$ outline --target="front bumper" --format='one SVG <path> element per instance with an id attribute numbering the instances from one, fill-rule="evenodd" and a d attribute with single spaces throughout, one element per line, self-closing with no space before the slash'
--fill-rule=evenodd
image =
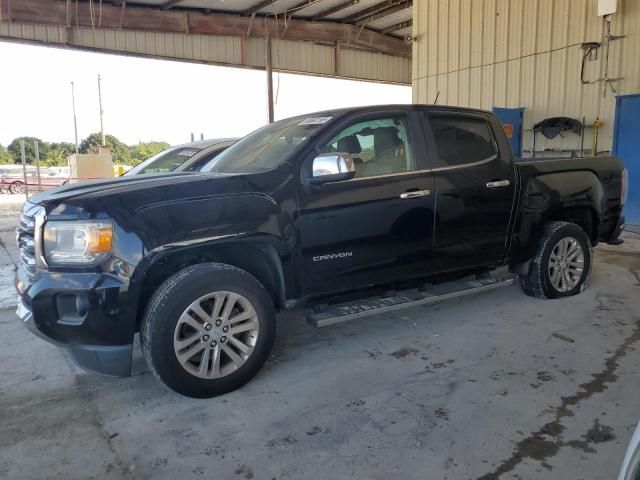
<path id="1" fill-rule="evenodd" d="M 17 314 L 31 332 L 51 343 L 67 349 L 75 362 L 82 368 L 94 372 L 112 376 L 129 376 L 131 371 L 131 359 L 135 320 L 130 313 L 136 311 L 127 302 L 128 283 L 116 276 L 102 273 L 68 273 L 60 274 L 45 272 L 35 282 L 30 283 L 24 267 L 20 267 L 17 273 L 15 283 L 19 295 Z"/>

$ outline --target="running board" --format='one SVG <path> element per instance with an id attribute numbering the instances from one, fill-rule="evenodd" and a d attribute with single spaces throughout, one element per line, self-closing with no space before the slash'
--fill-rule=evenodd
<path id="1" fill-rule="evenodd" d="M 352 303 L 344 303 L 331 306 L 319 313 L 312 313 L 307 316 L 308 323 L 318 328 L 372 315 L 385 313 L 405 308 L 434 303 L 454 298 L 512 285 L 515 278 L 509 274 L 496 277 L 490 277 L 479 279 L 466 279 L 427 287 L 423 290 L 407 290 L 393 295 L 380 298 L 372 298 Z"/>

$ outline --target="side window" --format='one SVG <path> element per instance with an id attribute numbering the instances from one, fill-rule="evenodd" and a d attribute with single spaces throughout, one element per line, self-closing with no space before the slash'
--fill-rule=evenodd
<path id="1" fill-rule="evenodd" d="M 485 160 L 497 154 L 488 122 L 480 118 L 461 116 L 431 115 L 429 118 L 435 140 L 439 158 L 448 166 L 455 166 Z"/>
<path id="2" fill-rule="evenodd" d="M 359 178 L 405 172 L 415 170 L 415 162 L 406 118 L 390 118 L 358 122 L 344 129 L 326 144 L 320 151 L 325 152 L 339 152 L 353 160 L 356 171 L 355 178 Z"/>

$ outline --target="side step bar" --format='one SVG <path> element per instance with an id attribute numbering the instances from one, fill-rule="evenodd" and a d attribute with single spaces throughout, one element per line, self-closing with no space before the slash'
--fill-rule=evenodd
<path id="1" fill-rule="evenodd" d="M 502 275 L 502 276 L 462 280 L 431 286 L 423 290 L 410 290 L 399 292 L 395 295 L 378 298 L 372 298 L 352 303 L 344 303 L 331 306 L 319 313 L 312 313 L 307 316 L 308 323 L 318 328 L 372 315 L 390 312 L 399 309 L 434 303 L 458 297 L 512 285 L 514 281 L 514 277 L 510 275 Z"/>

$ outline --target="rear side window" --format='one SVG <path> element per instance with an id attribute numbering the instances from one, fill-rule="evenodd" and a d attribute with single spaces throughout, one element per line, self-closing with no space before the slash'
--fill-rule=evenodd
<path id="1" fill-rule="evenodd" d="M 439 158 L 448 166 L 463 165 L 489 159 L 497 153 L 488 122 L 480 118 L 460 116 L 431 115 L 430 122 L 434 136 Z"/>

